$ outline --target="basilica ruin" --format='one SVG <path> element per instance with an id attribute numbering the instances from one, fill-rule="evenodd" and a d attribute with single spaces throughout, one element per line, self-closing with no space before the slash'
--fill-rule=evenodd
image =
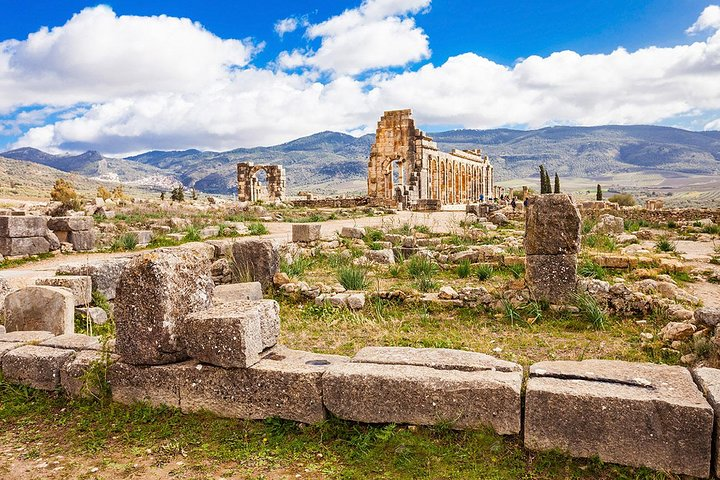
<path id="1" fill-rule="evenodd" d="M 488 157 L 479 150 L 453 150 L 449 153 L 440 151 L 434 141 L 422 131 L 416 128 L 410 109 L 386 111 L 378 123 L 375 142 L 372 146 L 368 166 L 368 196 L 380 202 L 392 204 L 398 203 L 408 209 L 438 209 L 444 205 L 476 202 L 481 198 L 488 199 L 494 196 L 493 168 Z"/>
<path id="2" fill-rule="evenodd" d="M 273 202 L 277 200 L 284 201 L 286 193 L 286 176 L 284 168 L 280 165 L 256 165 L 252 162 L 242 162 L 237 164 L 238 196 L 238 200 L 242 202 L 246 201 L 250 202 L 265 201 Z M 264 172 L 265 183 L 258 177 Z"/>

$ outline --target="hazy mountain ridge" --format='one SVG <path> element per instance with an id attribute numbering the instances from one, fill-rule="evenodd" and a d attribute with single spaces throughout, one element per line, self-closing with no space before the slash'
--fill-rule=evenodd
<path id="1" fill-rule="evenodd" d="M 649 126 L 610 126 L 593 127 L 550 127 L 537 130 L 523 131 L 507 129 L 481 130 L 459 130 L 429 133 L 443 150 L 480 148 L 492 157 L 497 180 L 535 176 L 539 164 L 544 163 L 551 173 L 558 172 L 561 176 L 593 178 L 628 172 L 652 172 L 670 176 L 678 174 L 720 175 L 720 132 L 694 132 L 669 127 Z M 111 159 L 92 151 L 73 157 L 54 156 L 32 149 L 19 149 L 3 155 L 74 171 L 96 177 L 117 173 L 121 177 L 163 175 L 176 178 L 188 185 L 209 193 L 233 193 L 236 189 L 236 162 L 280 164 L 286 168 L 288 187 L 291 192 L 315 188 L 324 193 L 332 193 L 333 189 L 363 191 L 370 148 L 374 140 L 374 135 L 355 137 L 346 134 L 326 131 L 271 147 L 240 148 L 224 152 L 200 151 L 195 149 L 180 151 L 152 151 L 124 159 Z"/>

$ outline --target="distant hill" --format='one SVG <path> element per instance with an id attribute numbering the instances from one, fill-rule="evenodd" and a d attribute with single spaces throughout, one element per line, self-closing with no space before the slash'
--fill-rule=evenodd
<path id="1" fill-rule="evenodd" d="M 430 133 L 442 150 L 480 148 L 491 156 L 498 181 L 535 176 L 539 164 L 544 163 L 551 173 L 558 172 L 562 177 L 596 178 L 625 173 L 651 173 L 669 177 L 681 174 L 704 175 L 720 175 L 720 132 L 693 132 L 675 128 L 654 126 L 601 126 L 597 127 L 554 127 L 525 131 L 506 129 L 482 130 L 459 130 Z M 286 168 L 288 187 L 291 192 L 308 189 L 324 193 L 343 191 L 364 192 L 368 158 L 374 135 L 357 137 L 335 132 L 322 132 L 276 146 L 234 149 L 224 152 L 191 150 L 179 151 L 153 151 L 124 159 L 111 159 L 92 151 L 78 156 L 56 156 L 27 148 L 6 152 L 4 156 L 43 164 L 97 178 L 115 174 L 121 179 L 176 178 L 186 185 L 208 193 L 227 194 L 236 192 L 236 162 L 281 164 Z"/>

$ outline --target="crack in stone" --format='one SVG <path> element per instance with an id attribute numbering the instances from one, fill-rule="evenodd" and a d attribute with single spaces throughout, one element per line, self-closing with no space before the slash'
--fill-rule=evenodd
<path id="1" fill-rule="evenodd" d="M 651 384 L 648 380 L 642 378 L 623 380 L 598 377 L 592 377 L 574 374 L 551 373 L 545 372 L 541 373 L 535 372 L 531 372 L 529 376 L 531 378 L 552 378 L 566 380 L 582 380 L 592 382 L 613 384 L 622 385 L 633 387 L 643 388 L 651 390 L 656 390 L 656 387 Z"/>

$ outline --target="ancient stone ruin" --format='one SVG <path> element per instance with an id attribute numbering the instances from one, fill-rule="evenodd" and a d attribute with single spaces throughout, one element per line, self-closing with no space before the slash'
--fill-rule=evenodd
<path id="1" fill-rule="evenodd" d="M 284 201 L 286 194 L 286 176 L 284 168 L 279 165 L 256 165 L 252 162 L 243 162 L 237 164 L 238 194 L 238 200 L 242 202 L 248 202 L 267 201 L 271 202 L 278 201 Z M 265 185 L 258 176 L 262 171 L 266 176 L 266 180 Z"/>
<path id="2" fill-rule="evenodd" d="M 368 166 L 368 196 L 382 202 L 393 205 L 399 204 L 408 209 L 437 209 L 443 205 L 476 202 L 481 197 L 488 199 L 494 196 L 493 168 L 487 155 L 482 155 L 480 150 L 453 150 L 449 153 L 438 150 L 436 142 L 422 131 L 416 128 L 409 109 L 405 110 L 386 111 L 378 123 L 375 142 L 372 146 Z"/>

